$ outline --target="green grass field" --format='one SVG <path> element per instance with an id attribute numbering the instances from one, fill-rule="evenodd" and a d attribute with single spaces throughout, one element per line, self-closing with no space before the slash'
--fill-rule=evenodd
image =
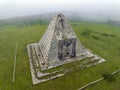
<path id="1" fill-rule="evenodd" d="M 120 69 L 120 27 L 111 26 L 102 24 L 90 23 L 85 23 L 79 22 L 81 23 L 72 23 L 73 28 L 75 31 L 80 40 L 83 44 L 84 46 L 105 59 L 106 59 L 106 62 L 95 66 L 71 73 L 59 78 L 33 86 L 31 76 L 30 69 L 27 52 L 27 48 L 26 45 L 30 43 L 38 42 L 45 31 L 47 27 L 47 25 L 38 25 L 38 24 L 30 26 L 22 26 L 22 27 L 14 25 L 8 25 L 1 27 L 0 28 L 0 90 L 75 90 L 88 83 L 97 79 L 101 78 L 103 73 L 107 71 L 109 72 L 113 72 L 116 70 Z M 120 88 L 120 74 L 116 75 L 116 80 L 112 82 L 103 81 L 95 85 L 88 88 L 86 89 L 89 90 L 119 90 Z M 15 53 L 16 43 L 18 47 L 17 52 L 16 71 L 15 82 L 12 82 L 13 74 L 14 55 Z"/>

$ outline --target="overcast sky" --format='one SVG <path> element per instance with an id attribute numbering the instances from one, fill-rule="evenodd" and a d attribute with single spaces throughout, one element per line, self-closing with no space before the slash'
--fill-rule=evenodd
<path id="1" fill-rule="evenodd" d="M 44 13 L 58 11 L 71 11 L 76 12 L 83 13 L 87 15 L 90 15 L 94 17 L 95 16 L 99 16 L 104 18 L 108 18 L 119 19 L 120 21 L 120 0 L 0 0 L 0 19 L 6 18 L 19 16 L 23 16 L 35 14 L 39 14 Z"/>

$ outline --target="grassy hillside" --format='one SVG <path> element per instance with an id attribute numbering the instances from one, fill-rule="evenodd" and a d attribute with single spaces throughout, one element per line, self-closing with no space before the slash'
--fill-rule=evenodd
<path id="1" fill-rule="evenodd" d="M 95 80 L 100 78 L 104 72 L 109 71 L 107 72 L 112 72 L 118 69 L 120 69 L 120 27 L 110 26 L 101 24 L 79 23 L 72 23 L 73 28 L 83 44 L 87 48 L 88 48 L 97 54 L 107 60 L 105 61 L 107 62 L 98 65 L 72 73 L 66 75 L 57 79 L 33 86 L 32 83 L 29 65 L 27 51 L 26 45 L 29 43 L 38 42 L 41 37 L 46 29 L 48 25 L 38 25 L 38 24 L 26 26 L 21 26 L 23 27 L 13 25 L 9 25 L 1 27 L 0 28 L 0 90 L 75 90 L 88 83 Z M 120 86 L 120 78 L 119 80 L 120 74 L 118 74 L 115 81 L 108 83 L 107 81 L 103 81 L 96 85 L 89 88 L 87 89 L 90 90 L 119 90 Z M 17 51 L 16 72 L 15 81 L 13 84 L 12 80 L 13 70 L 14 56 L 16 43 L 18 47 Z"/>

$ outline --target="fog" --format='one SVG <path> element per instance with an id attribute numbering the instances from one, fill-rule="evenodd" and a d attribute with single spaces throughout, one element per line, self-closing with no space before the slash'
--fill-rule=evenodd
<path id="1" fill-rule="evenodd" d="M 95 19 L 99 19 L 103 20 L 106 19 L 115 20 L 119 20 L 120 22 L 120 0 L 0 0 L 0 19 L 2 19 L 14 17 L 23 16 L 39 14 L 58 11 L 68 11 L 75 12 L 72 14 L 77 14 L 87 17 L 85 18 Z"/>

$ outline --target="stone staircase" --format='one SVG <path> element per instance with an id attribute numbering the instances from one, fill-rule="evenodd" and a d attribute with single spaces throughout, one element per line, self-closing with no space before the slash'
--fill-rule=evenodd
<path id="1" fill-rule="evenodd" d="M 55 26 L 57 18 L 57 16 L 55 16 L 49 25 L 45 33 L 41 39 L 39 43 L 41 51 L 46 62 L 48 60 L 48 56 L 51 44 L 51 42 L 53 38 L 55 30 Z"/>

